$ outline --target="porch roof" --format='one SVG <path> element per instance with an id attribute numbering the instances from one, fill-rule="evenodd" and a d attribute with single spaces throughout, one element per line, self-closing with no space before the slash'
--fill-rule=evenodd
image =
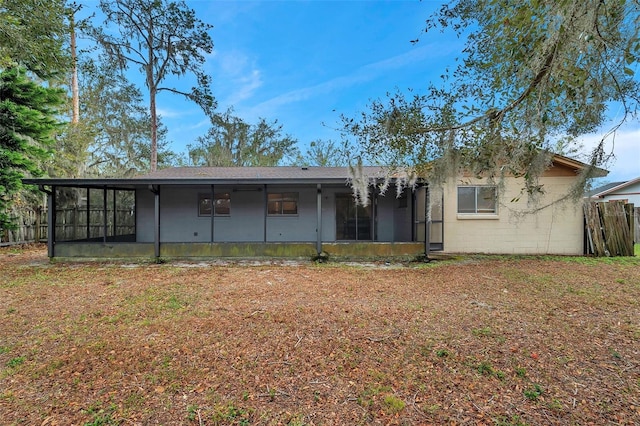
<path id="1" fill-rule="evenodd" d="M 78 179 L 64 178 L 32 178 L 22 179 L 25 184 L 45 186 L 89 187 L 101 187 L 131 189 L 141 186 L 156 185 L 200 185 L 277 184 L 335 184 L 346 183 L 352 176 L 349 167 L 278 167 L 178 167 L 159 170 L 155 172 L 130 178 L 82 178 Z M 367 176 L 382 179 L 386 176 L 384 167 L 365 166 L 362 173 Z"/>

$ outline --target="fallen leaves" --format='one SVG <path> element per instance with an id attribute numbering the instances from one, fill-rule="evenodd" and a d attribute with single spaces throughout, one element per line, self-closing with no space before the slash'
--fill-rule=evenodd
<path id="1" fill-rule="evenodd" d="M 196 267 L 167 264 L 133 268 L 117 264 L 48 264 L 42 251 L 32 250 L 21 256 L 0 256 L 0 298 L 4 304 L 0 317 L 0 418 L 11 424 L 84 424 L 98 419 L 141 424 L 284 424 L 295 421 L 299 424 L 519 424 L 635 424 L 640 420 L 640 309 L 640 262 L 630 265 L 604 262 L 595 266 L 534 258 L 496 259 L 389 270 L 354 266 L 305 264 L 294 266 L 200 265 Z M 27 361 L 9 370 L 7 363 L 22 356 Z"/>

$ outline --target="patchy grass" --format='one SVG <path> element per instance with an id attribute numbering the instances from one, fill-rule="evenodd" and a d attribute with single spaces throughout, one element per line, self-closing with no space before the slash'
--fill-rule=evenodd
<path id="1" fill-rule="evenodd" d="M 640 258 L 603 258 L 480 256 L 391 269 L 334 264 L 264 265 L 259 266 L 96 263 L 48 263 L 42 248 L 0 251 L 0 400 L 2 424 L 68 424 L 91 425 L 150 424 L 224 425 L 405 424 L 533 425 L 540 424 L 639 424 L 640 412 Z"/>

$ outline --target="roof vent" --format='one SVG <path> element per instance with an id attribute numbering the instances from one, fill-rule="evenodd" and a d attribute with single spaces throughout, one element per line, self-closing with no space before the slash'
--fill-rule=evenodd
<path id="1" fill-rule="evenodd" d="M 301 170 L 308 170 L 308 167 L 301 167 Z"/>

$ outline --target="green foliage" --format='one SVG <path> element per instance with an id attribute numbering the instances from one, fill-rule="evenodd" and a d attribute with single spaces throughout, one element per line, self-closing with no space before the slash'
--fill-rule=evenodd
<path id="1" fill-rule="evenodd" d="M 449 356 L 450 356 L 450 352 L 446 349 L 439 349 L 438 351 L 437 349 L 436 355 L 440 358 L 445 358 Z"/>
<path id="2" fill-rule="evenodd" d="M 614 0 L 605 2 L 598 0 L 539 0 L 524 3 L 505 0 L 454 0 L 443 7 L 426 21 L 425 33 L 438 30 L 455 32 L 459 37 L 466 37 L 466 46 L 455 68 L 444 73 L 440 83 L 431 83 L 425 93 L 404 92 L 388 93 L 386 99 L 373 101 L 368 110 L 356 118 L 343 117 L 344 132 L 355 137 L 362 150 L 351 158 L 361 157 L 369 162 L 418 167 L 435 182 L 464 170 L 496 180 L 510 173 L 525 179 L 525 191 L 533 196 L 541 190 L 536 180 L 550 163 L 549 151 L 560 149 L 565 153 L 571 153 L 575 137 L 598 130 L 605 122 L 607 108 L 611 105 L 621 106 L 620 120 L 613 131 L 637 111 L 640 98 L 640 86 L 634 76 L 640 53 L 640 9 L 635 1 Z M 604 138 L 586 162 L 600 166 L 607 158 Z M 582 195 L 581 186 L 574 188 L 573 194 Z"/>
<path id="3" fill-rule="evenodd" d="M 116 408 L 113 404 L 105 408 L 101 408 L 102 403 L 98 403 L 92 404 L 85 412 L 92 416 L 92 420 L 88 422 L 84 423 L 84 426 L 114 426 L 120 424 L 120 422 L 113 418 L 113 414 Z"/>
<path id="4" fill-rule="evenodd" d="M 15 357 L 9 360 L 6 364 L 7 367 L 10 368 L 15 368 L 23 364 L 26 358 L 23 356 L 19 356 L 21 357 Z"/>
<path id="5" fill-rule="evenodd" d="M 393 414 L 401 412 L 405 408 L 406 404 L 403 400 L 399 398 L 394 395 L 388 395 L 384 397 L 383 402 L 386 411 Z"/>
<path id="6" fill-rule="evenodd" d="M 304 166 L 339 167 L 343 167 L 348 166 L 348 154 L 352 148 L 346 143 L 340 146 L 335 142 L 331 140 L 323 140 L 319 139 L 310 142 L 308 147 L 304 153 L 299 153 L 295 161 L 295 165 Z"/>
<path id="7" fill-rule="evenodd" d="M 495 426 L 527 426 L 528 424 L 522 421 L 519 416 L 515 415 L 508 417 L 502 416 L 496 419 L 494 419 L 494 422 Z"/>
<path id="8" fill-rule="evenodd" d="M 488 375 L 490 376 L 494 374 L 494 369 L 490 363 L 486 361 L 482 361 L 477 367 L 477 371 L 482 375 Z"/>
<path id="9" fill-rule="evenodd" d="M 521 378 L 527 377 L 526 376 L 526 368 L 522 367 L 516 367 L 515 370 L 516 375 Z"/>
<path id="10" fill-rule="evenodd" d="M 533 401 L 537 401 L 538 398 L 543 394 L 543 390 L 539 384 L 534 383 L 532 387 L 524 390 L 523 392 L 525 397 L 530 400 Z"/>
<path id="11" fill-rule="evenodd" d="M 489 337 L 493 335 L 493 332 L 491 328 L 487 326 L 487 327 L 472 330 L 472 334 L 475 336 L 482 337 Z"/>
<path id="12" fill-rule="evenodd" d="M 223 422 L 223 424 L 244 425 L 248 425 L 251 417 L 251 412 L 248 410 L 237 406 L 230 402 L 226 405 L 216 407 L 213 413 L 212 418 L 215 424 L 219 424 L 219 422 Z"/>
<path id="13" fill-rule="evenodd" d="M 206 136 L 198 138 L 196 143 L 192 145 L 187 145 L 189 159 L 193 165 L 213 167 L 220 166 L 275 166 L 281 164 L 288 157 L 291 161 L 297 153 L 296 142 L 291 136 L 282 134 L 282 126 L 275 121 L 271 123 L 262 118 L 254 125 L 249 124 L 240 118 L 233 115 L 233 110 L 229 109 L 224 114 L 215 114 L 212 118 L 212 125 Z"/>
<path id="14" fill-rule="evenodd" d="M 191 421 L 193 421 L 197 419 L 198 418 L 198 414 L 199 408 L 197 405 L 188 405 L 187 408 L 187 419 Z"/>
<path id="15" fill-rule="evenodd" d="M 62 102 L 62 92 L 56 89 L 40 86 L 27 77 L 25 68 L 10 68 L 0 72 L 0 232 L 4 229 L 9 229 L 14 226 L 8 210 L 16 194 L 22 187 L 21 179 L 26 175 L 37 177 L 42 175 L 42 162 L 49 158 L 53 140 L 53 133 L 60 126 L 55 117 L 56 109 Z"/>
<path id="16" fill-rule="evenodd" d="M 81 124 L 87 127 L 83 139 L 78 141 L 88 151 L 83 173 L 84 176 L 127 177 L 137 173 L 148 172 L 150 168 L 151 144 L 150 114 L 144 103 L 142 92 L 134 85 L 128 81 L 124 75 L 106 63 L 97 63 L 93 61 L 86 61 L 79 64 L 82 84 L 80 88 L 81 100 Z M 158 117 L 157 148 L 158 163 L 161 168 L 172 164 L 176 155 L 167 148 L 166 129 Z M 69 148 L 63 152 L 78 152 Z"/>
<path id="17" fill-rule="evenodd" d="M 60 77 L 69 69 L 71 62 L 64 45 L 68 31 L 68 25 L 65 20 L 66 14 L 65 8 L 66 0 L 51 0 L 47 1 L 33 0 L 3 0 L 0 4 L 0 70 L 20 66 L 24 67 L 42 78 L 48 78 L 56 75 Z"/>

